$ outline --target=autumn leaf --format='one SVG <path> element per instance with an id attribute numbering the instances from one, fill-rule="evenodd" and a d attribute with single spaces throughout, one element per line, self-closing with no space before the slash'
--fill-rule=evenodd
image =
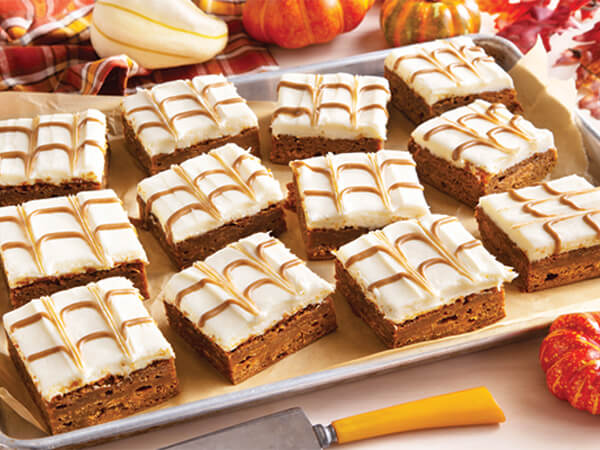
<path id="1" fill-rule="evenodd" d="M 575 37 L 574 41 L 583 43 L 567 50 L 557 61 L 557 65 L 567 65 L 579 63 L 576 73 L 576 85 L 581 96 L 579 103 L 579 107 L 583 109 L 588 109 L 594 118 L 600 119 L 600 22 L 597 22 L 593 28 Z"/>

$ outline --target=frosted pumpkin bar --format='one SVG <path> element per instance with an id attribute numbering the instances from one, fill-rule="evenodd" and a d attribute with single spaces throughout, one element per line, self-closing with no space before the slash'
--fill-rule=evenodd
<path id="1" fill-rule="evenodd" d="M 513 114 L 502 103 L 489 103 L 483 100 L 477 100 L 473 103 L 446 112 L 421 124 L 412 132 L 408 147 L 417 164 L 417 172 L 422 180 L 474 208 L 481 196 L 514 188 L 520 188 L 543 180 L 556 165 L 557 157 L 552 131 L 539 129 L 521 116 Z"/>
<path id="2" fill-rule="evenodd" d="M 120 200 L 112 190 L 82 191 L 76 195 L 29 201 L 19 205 L 0 208 L 0 254 L 3 265 L 3 271 L 9 290 L 10 301 L 13 307 L 19 306 L 34 298 L 38 298 L 66 288 L 83 285 L 92 281 L 113 276 L 123 276 L 132 280 L 144 297 L 149 297 L 145 269 L 148 261 L 135 229 L 130 222 Z"/>
<path id="3" fill-rule="evenodd" d="M 143 409 L 160 403 L 177 394 L 178 386 L 173 351 L 144 306 L 138 291 L 129 280 L 121 277 L 112 277 L 93 283 L 57 292 L 49 296 L 38 298 L 3 316 L 3 325 L 8 337 L 9 352 L 14 363 L 53 434 L 65 432 L 121 418 Z"/>
<path id="4" fill-rule="evenodd" d="M 571 175 L 534 186 L 482 197 L 476 209 L 476 216 L 484 245 L 502 261 L 515 267 L 519 274 L 514 283 L 522 290 L 530 292 L 600 276 L 600 188 L 594 186 L 580 176 Z"/>
<path id="5" fill-rule="evenodd" d="M 429 215 L 422 218 L 398 221 L 380 230 L 370 232 L 343 246 L 335 252 L 337 289 L 343 294 L 354 312 L 368 324 L 385 345 L 391 348 L 471 331 L 498 321 L 505 316 L 503 283 L 511 281 L 516 275 L 510 268 L 499 263 L 462 225 L 455 217 L 440 215 Z"/>
<path id="6" fill-rule="evenodd" d="M 482 48 L 476 45 L 471 38 L 462 36 L 454 38 L 410 45 L 392 50 L 385 60 L 385 77 L 389 80 L 392 96 L 392 104 L 405 114 L 413 123 L 418 124 L 451 109 L 468 104 L 478 99 L 505 104 L 513 112 L 521 112 L 521 107 L 517 99 L 512 79 Z"/>
<path id="7" fill-rule="evenodd" d="M 72 194 L 86 190 L 101 189 L 107 185 L 108 153 L 106 119 L 104 114 L 94 108 L 78 113 L 68 113 L 41 115 L 31 118 L 8 119 L 0 121 L 0 206 L 15 205 L 30 200 Z"/>
<path id="8" fill-rule="evenodd" d="M 334 287 L 314 273 L 278 240 L 265 233 L 257 233 L 230 245 L 175 275 L 168 281 L 161 295 L 171 327 L 212 364 L 216 369 L 233 383 L 239 383 L 336 329 L 336 320 L 332 296 Z"/>
<path id="9" fill-rule="evenodd" d="M 269 231 L 277 235 L 286 230 L 283 207 L 283 195 L 279 183 L 268 169 L 264 167 L 259 159 L 235 144 L 229 144 L 190 159 L 179 165 L 172 165 L 170 169 L 143 180 L 138 184 L 137 195 L 141 218 L 146 228 L 150 229 L 178 267 L 183 268 L 198 259 L 204 258 L 228 244 L 258 231 Z"/>
<path id="10" fill-rule="evenodd" d="M 235 143 L 259 156 L 258 123 L 257 118 L 244 99 L 239 96 L 234 85 L 221 75 L 202 75 L 189 80 L 177 80 L 157 85 L 148 90 L 144 89 L 124 98 L 121 105 L 121 113 L 128 150 L 149 174 L 154 174 L 193 157 L 228 143 Z"/>
<path id="11" fill-rule="evenodd" d="M 418 217 L 428 213 L 429 209 L 423 194 L 423 188 L 418 179 L 413 159 L 407 151 L 381 150 L 375 153 L 351 153 L 316 157 L 290 162 L 294 181 L 288 185 L 288 204 L 295 205 L 307 254 L 310 259 L 326 259 L 334 257 L 330 252 L 372 229 L 379 228 L 400 219 Z"/>
<path id="12" fill-rule="evenodd" d="M 271 130 L 272 142 L 270 154 L 271 161 L 278 163 L 287 163 L 293 160 L 322 155 L 327 153 L 372 152 L 381 149 L 386 138 L 386 126 L 388 118 L 387 106 L 390 96 L 388 81 L 381 77 L 352 75 L 347 73 L 327 74 L 310 74 L 290 73 L 282 76 L 277 88 L 278 94 L 278 101 L 271 120 Z"/>

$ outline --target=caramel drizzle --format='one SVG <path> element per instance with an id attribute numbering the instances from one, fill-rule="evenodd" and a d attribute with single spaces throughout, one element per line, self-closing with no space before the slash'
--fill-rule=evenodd
<path id="1" fill-rule="evenodd" d="M 238 191 L 246 195 L 253 200 L 256 200 L 255 192 L 250 186 L 258 176 L 269 175 L 267 171 L 263 169 L 255 171 L 244 181 L 237 168 L 243 160 L 247 155 L 243 154 L 238 157 L 231 166 L 217 154 L 213 152 L 209 154 L 220 163 L 221 168 L 204 170 L 192 179 L 180 165 L 172 165 L 170 170 L 174 171 L 186 184 L 155 192 L 147 199 L 143 218 L 146 222 L 156 200 L 179 191 L 184 191 L 196 198 L 195 202 L 179 207 L 169 215 L 164 225 L 168 241 L 173 242 L 174 223 L 184 216 L 196 210 L 203 211 L 217 220 L 222 217 L 214 201 L 215 198 L 229 191 Z M 227 184 L 217 187 L 207 194 L 200 188 L 199 184 L 204 178 L 215 174 L 223 174 L 234 180 L 235 184 Z"/>
<path id="2" fill-rule="evenodd" d="M 473 279 L 466 268 L 460 263 L 456 256 L 461 252 L 482 244 L 475 240 L 462 243 L 452 255 L 444 246 L 439 236 L 439 230 L 443 225 L 456 221 L 455 217 L 445 217 L 437 220 L 433 223 L 430 230 L 417 221 L 418 226 L 421 232 L 412 232 L 401 235 L 392 243 L 382 231 L 376 231 L 372 234 L 380 243 L 367 248 L 349 257 L 344 264 L 346 269 L 358 262 L 373 256 L 378 253 L 385 253 L 401 265 L 405 272 L 399 272 L 371 283 L 366 288 L 370 291 L 394 283 L 403 279 L 407 279 L 434 296 L 434 288 L 428 280 L 425 273 L 428 268 L 434 265 L 443 264 L 452 268 L 460 275 L 472 281 Z M 426 259 L 420 263 L 416 270 L 412 267 L 402 249 L 401 245 L 414 240 L 421 241 L 434 249 L 439 256 Z"/>
<path id="3" fill-rule="evenodd" d="M 179 308 L 184 297 L 192 293 L 205 288 L 209 284 L 215 285 L 227 293 L 227 298 L 223 302 L 202 314 L 197 324 L 200 328 L 210 319 L 224 311 L 231 305 L 235 304 L 256 317 L 260 312 L 252 298 L 253 291 L 265 285 L 273 285 L 293 295 L 298 294 L 287 277 L 286 270 L 304 263 L 299 258 L 293 258 L 285 262 L 275 271 L 270 267 L 264 249 L 275 246 L 279 243 L 276 239 L 271 238 L 258 244 L 253 253 L 248 252 L 241 244 L 235 244 L 231 247 L 240 252 L 243 256 L 228 263 L 223 269 L 223 275 L 221 275 L 205 263 L 201 262 L 194 263 L 193 267 L 206 277 L 193 283 L 177 293 L 174 299 L 174 304 Z M 232 280 L 232 273 L 235 269 L 246 266 L 267 275 L 252 282 L 244 288 L 243 292 L 239 292 L 235 287 Z"/>
<path id="4" fill-rule="evenodd" d="M 70 204 L 36 209 L 27 214 L 22 206 L 17 206 L 18 217 L 10 216 L 0 217 L 0 223 L 7 222 L 15 223 L 27 237 L 28 242 L 18 241 L 10 241 L 3 243 L 0 247 L 1 251 L 17 248 L 20 248 L 27 251 L 35 262 L 38 269 L 43 276 L 47 274 L 43 261 L 42 244 L 49 241 L 64 239 L 80 239 L 86 243 L 97 260 L 106 268 L 110 265 L 99 240 L 98 233 L 102 231 L 122 229 L 134 229 L 129 222 L 100 224 L 92 230 L 87 219 L 87 208 L 94 204 L 120 203 L 120 199 L 113 197 L 88 199 L 81 206 L 76 196 L 65 197 Z M 35 239 L 31 222 L 34 217 L 48 214 L 67 214 L 73 217 L 81 231 L 59 231 L 44 233 Z"/>
<path id="5" fill-rule="evenodd" d="M 14 150 L 0 153 L 0 162 L 4 159 L 19 159 L 24 163 L 26 177 L 31 178 L 35 163 L 40 153 L 58 150 L 66 153 L 69 161 L 69 168 L 70 174 L 74 174 L 75 169 L 80 153 L 88 144 L 96 147 L 106 154 L 106 150 L 98 141 L 89 138 L 78 144 L 79 139 L 80 129 L 85 126 L 88 122 L 95 122 L 103 124 L 99 119 L 91 117 L 86 117 L 79 122 L 79 114 L 73 114 L 72 118 L 73 122 L 69 123 L 58 121 L 53 121 L 39 122 L 39 116 L 34 119 L 32 129 L 20 126 L 10 126 L 0 127 L 0 133 L 13 132 L 21 132 L 28 135 L 29 141 L 28 150 Z M 53 142 L 41 145 L 37 144 L 40 128 L 57 127 L 67 130 L 71 137 L 71 143 L 68 145 L 63 143 Z"/>
<path id="6" fill-rule="evenodd" d="M 372 193 L 378 195 L 383 204 L 388 210 L 392 210 L 392 206 L 389 193 L 396 189 L 402 188 L 423 190 L 423 188 L 419 183 L 409 182 L 398 182 L 391 184 L 386 191 L 383 176 L 383 171 L 386 166 L 400 165 L 415 166 L 415 163 L 407 159 L 396 158 L 392 158 L 385 160 L 380 164 L 378 164 L 376 154 L 367 154 L 368 163 L 358 162 L 348 162 L 342 163 L 335 169 L 332 158 L 329 153 L 326 157 L 327 168 L 313 166 L 303 161 L 293 161 L 290 165 L 295 169 L 300 167 L 304 167 L 314 172 L 319 173 L 328 177 L 331 187 L 331 191 L 319 190 L 313 190 L 309 189 L 302 192 L 305 197 L 313 196 L 330 197 L 334 202 L 338 213 L 342 214 L 344 209 L 342 200 L 344 195 L 348 193 L 359 192 L 363 192 Z M 349 186 L 344 188 L 340 191 L 338 185 L 338 180 L 344 170 L 362 170 L 369 174 L 372 178 L 376 186 Z"/>
<path id="7" fill-rule="evenodd" d="M 413 72 L 409 80 L 412 84 L 417 76 L 432 73 L 439 73 L 447 78 L 458 86 L 460 86 L 460 80 L 454 73 L 454 68 L 465 68 L 481 79 L 481 75 L 475 66 L 479 63 L 486 62 L 494 62 L 493 58 L 486 55 L 478 56 L 469 61 L 466 51 L 473 51 L 484 52 L 481 48 L 477 46 L 468 47 L 464 45 L 459 48 L 456 47 L 453 42 L 448 42 L 448 47 L 435 49 L 427 53 L 423 49 L 419 49 L 419 53 L 408 55 L 404 55 L 397 58 L 393 65 L 393 70 L 397 71 L 399 66 L 402 61 L 410 59 L 421 59 L 431 64 L 432 68 L 422 69 Z M 437 58 L 439 53 L 446 53 L 453 56 L 458 60 L 445 65 Z"/>
<path id="8" fill-rule="evenodd" d="M 496 114 L 496 110 L 504 106 L 500 104 L 491 104 L 483 114 L 474 110 L 469 106 L 467 107 L 475 112 L 469 113 L 462 116 L 453 122 L 448 119 L 441 117 L 446 123 L 434 127 L 426 132 L 423 137 L 426 142 L 435 134 L 447 130 L 453 130 L 464 134 L 472 138 L 467 140 L 452 150 L 452 159 L 456 161 L 460 159 L 463 152 L 472 147 L 479 145 L 491 148 L 506 154 L 513 154 L 519 149 L 506 147 L 499 142 L 495 135 L 502 133 L 510 133 L 527 141 L 531 142 L 534 138 L 528 134 L 518 126 L 516 122 L 521 116 L 514 115 L 506 125 L 502 124 L 501 120 Z M 465 121 L 476 119 L 485 120 L 497 126 L 492 128 L 482 135 L 474 129 L 466 125 Z"/>
<path id="9" fill-rule="evenodd" d="M 144 316 L 146 317 L 140 317 L 126 320 L 122 322 L 121 327 L 121 334 L 125 336 L 129 328 L 145 324 L 150 324 L 154 323 L 153 319 L 148 316 Z"/>
<path id="10" fill-rule="evenodd" d="M 375 83 L 365 85 L 359 88 L 359 80 L 358 76 L 354 76 L 352 84 L 348 84 L 343 82 L 332 82 L 324 83 L 322 75 L 316 74 L 314 81 L 314 87 L 309 83 L 296 82 L 285 80 L 281 80 L 277 87 L 278 95 L 282 87 L 308 92 L 312 100 L 312 108 L 304 106 L 280 106 L 273 112 L 272 120 L 274 120 L 280 115 L 288 115 L 293 117 L 308 116 L 311 126 L 315 126 L 318 123 L 321 111 L 324 109 L 336 108 L 344 110 L 348 114 L 350 122 L 350 129 L 356 129 L 357 125 L 358 115 L 363 112 L 375 109 L 380 109 L 389 117 L 388 111 L 385 106 L 378 103 L 373 103 L 364 105 L 359 108 L 357 106 L 360 95 L 364 92 L 375 90 L 381 90 L 389 95 L 390 93 L 386 87 Z M 333 101 L 323 101 L 324 93 L 326 89 L 344 89 L 349 93 L 351 98 L 349 103 L 332 100 Z"/>
<path id="11" fill-rule="evenodd" d="M 595 209 L 582 207 L 576 204 L 571 198 L 599 191 L 600 187 L 591 188 L 578 191 L 569 191 L 565 192 L 559 191 L 551 187 L 546 181 L 540 185 L 551 196 L 543 199 L 534 199 L 528 198 L 513 189 L 508 191 L 509 196 L 515 201 L 523 203 L 521 206 L 522 211 L 534 216 L 536 219 L 529 221 L 518 223 L 512 225 L 513 229 L 524 227 L 541 221 L 543 230 L 551 236 L 554 241 L 555 245 L 553 254 L 557 254 L 561 252 L 563 244 L 560 234 L 555 230 L 554 225 L 567 220 L 581 217 L 582 221 L 595 231 L 598 237 L 600 237 L 600 224 L 592 217 L 600 213 L 600 209 Z M 543 213 L 534 207 L 537 205 L 558 199 L 559 203 L 569 207 L 576 212 L 570 214 Z"/>

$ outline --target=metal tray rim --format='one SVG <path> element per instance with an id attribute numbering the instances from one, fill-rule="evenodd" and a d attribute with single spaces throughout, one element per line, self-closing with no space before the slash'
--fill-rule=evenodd
<path id="1" fill-rule="evenodd" d="M 407 355 L 400 353 L 392 358 L 375 359 L 325 370 L 227 394 L 217 396 L 130 417 L 62 434 L 32 439 L 14 439 L 0 431 L 0 448 L 15 448 L 42 449 L 79 445 L 137 433 L 147 429 L 159 427 L 205 415 L 268 401 L 277 398 L 282 398 L 344 382 L 353 381 L 365 376 L 390 371 L 401 366 L 404 367 L 437 360 L 464 353 L 473 352 L 525 337 L 546 326 L 551 319 L 547 318 L 539 322 L 527 324 L 521 328 L 504 330 L 502 333 L 483 337 L 468 343 L 456 343 Z M 237 84 L 250 84 L 291 71 L 315 71 L 324 72 L 359 62 L 367 62 L 383 58 L 392 49 L 386 49 L 330 61 L 259 73 L 233 76 L 229 79 Z M 493 44 L 503 51 L 511 67 L 522 57 L 522 52 L 511 42 L 498 36 L 482 34 L 470 35 L 477 41 L 485 41 Z M 600 134 L 581 114 L 577 113 L 583 128 L 600 144 Z"/>

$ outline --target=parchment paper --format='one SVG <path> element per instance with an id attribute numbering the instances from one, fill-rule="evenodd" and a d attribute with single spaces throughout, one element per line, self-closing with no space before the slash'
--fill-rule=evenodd
<path id="1" fill-rule="evenodd" d="M 519 330 L 526 324 L 530 327 L 546 325 L 559 314 L 568 311 L 600 308 L 597 292 L 600 288 L 600 280 L 590 280 L 532 294 L 523 294 L 511 287 L 506 290 L 507 317 L 498 323 L 479 331 L 394 350 L 386 350 L 366 325 L 351 312 L 344 299 L 336 294 L 335 303 L 339 327 L 337 331 L 236 386 L 232 385 L 184 343 L 168 326 L 160 302 L 151 300 L 146 304 L 176 352 L 177 370 L 181 385 L 181 394 L 154 409 L 161 409 L 209 397 L 241 390 L 366 359 L 381 359 L 394 357 L 397 353 L 416 354 L 445 346 L 494 336 L 498 331 Z M 545 74 L 538 74 L 544 50 L 537 47 L 511 71 L 527 117 L 537 125 L 554 130 L 559 154 L 559 164 L 553 176 L 575 173 L 587 175 L 587 161 L 580 136 L 570 111 L 575 97 L 574 85 L 550 85 Z M 0 108 L 0 118 L 27 116 L 58 111 L 76 111 L 95 106 L 111 115 L 111 144 L 112 154 L 109 184 L 125 202 L 130 214 L 136 217 L 135 200 L 135 185 L 144 176 L 125 149 L 115 110 L 120 101 L 120 97 L 96 97 L 48 94 L 5 93 Z M 4 407 L 0 408 L 1 429 L 11 437 L 30 438 L 46 434 L 40 415 L 6 353 L 5 337 L 3 332 L 0 341 L 0 398 Z M 140 237 L 150 259 L 148 270 L 152 299 L 156 297 L 164 283 L 176 270 L 157 242 L 149 233 L 140 232 Z M 425 194 L 433 212 L 457 215 L 472 233 L 478 235 L 472 210 L 426 185 Z M 387 149 L 404 149 L 413 126 L 399 113 L 391 109 Z M 287 212 L 288 230 L 281 238 L 299 257 L 306 258 L 295 214 Z M 269 142 L 267 133 L 272 103 L 251 103 L 260 118 L 262 154 L 266 155 Z M 333 283 L 333 265 L 331 261 L 309 262 L 309 267 Z M 291 177 L 288 167 L 268 164 L 284 188 Z M 8 309 L 7 289 L 0 285 L 0 313 Z"/>

